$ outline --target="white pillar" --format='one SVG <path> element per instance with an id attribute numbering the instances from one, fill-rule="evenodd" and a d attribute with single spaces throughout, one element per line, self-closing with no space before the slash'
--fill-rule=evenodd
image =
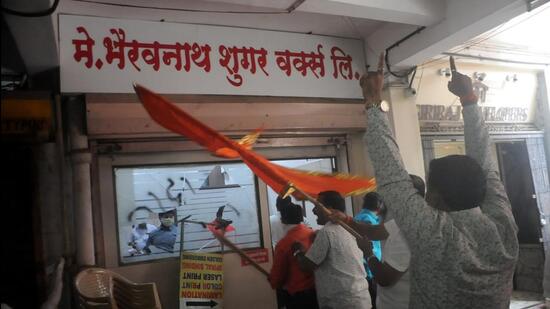
<path id="1" fill-rule="evenodd" d="M 74 213 L 75 223 L 74 228 L 75 234 L 76 260 L 78 265 L 95 265 L 95 256 L 93 222 L 91 194 L 91 175 L 90 171 L 91 155 L 88 148 L 88 140 L 83 131 L 84 113 L 83 103 L 79 97 L 72 97 L 67 100 L 69 144 L 70 142 L 73 182 Z"/>
<path id="2" fill-rule="evenodd" d="M 539 78 L 539 87 L 544 88 L 540 93 L 539 103 L 543 114 L 544 132 L 544 139 L 547 163 L 548 175 L 550 175 L 550 69 L 547 65 L 541 78 Z M 546 300 L 546 305 L 550 307 L 550 244 L 545 242 L 545 261 L 543 283 L 544 296 Z M 546 205 L 543 209 L 546 221 L 546 225 L 543 229 L 543 233 L 547 233 L 546 237 L 550 237 L 548 225 L 550 224 L 549 216 L 547 212 L 550 207 L 550 205 Z M 543 79 L 544 84 L 541 83 Z"/>
<path id="3" fill-rule="evenodd" d="M 390 101 L 390 115 L 393 125 L 395 138 L 398 145 L 403 162 L 408 173 L 417 175 L 425 179 L 425 172 L 419 121 L 418 118 L 416 104 L 416 97 L 407 94 L 404 88 L 395 88 L 391 87 L 386 90 L 385 94 L 386 100 Z"/>

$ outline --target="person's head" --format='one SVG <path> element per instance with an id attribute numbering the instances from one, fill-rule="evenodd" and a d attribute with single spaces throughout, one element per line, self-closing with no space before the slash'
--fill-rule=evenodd
<path id="1" fill-rule="evenodd" d="M 176 215 L 176 209 L 160 213 L 158 215 L 161 222 L 162 226 L 169 227 L 171 227 L 173 224 L 174 226 Z"/>
<path id="2" fill-rule="evenodd" d="M 298 224 L 302 222 L 303 220 L 303 215 L 302 208 L 298 205 L 294 204 L 290 201 L 290 197 L 288 197 L 288 202 L 280 206 L 281 220 L 282 224 Z"/>
<path id="3" fill-rule="evenodd" d="M 139 223 L 136 228 L 136 231 L 140 234 L 145 234 L 147 231 L 147 223 Z"/>
<path id="4" fill-rule="evenodd" d="M 457 211 L 469 209 L 479 206 L 485 197 L 486 187 L 486 177 L 480 165 L 473 159 L 467 156 L 461 155 L 451 155 L 442 158 L 431 160 L 428 177 L 428 189 L 426 195 L 426 200 L 430 206 L 443 211 Z"/>
<path id="5" fill-rule="evenodd" d="M 424 180 L 420 177 L 416 175 L 412 174 L 409 174 L 411 180 L 414 187 L 417 191 L 417 193 L 423 197 L 424 199 L 425 195 L 426 188 Z"/>
<path id="6" fill-rule="evenodd" d="M 367 209 L 374 212 L 379 213 L 382 204 L 382 200 L 380 195 L 378 193 L 374 192 L 369 192 L 364 196 L 363 200 L 363 204 L 362 209 Z"/>
<path id="7" fill-rule="evenodd" d="M 288 196 L 285 198 L 280 197 L 282 196 L 277 196 L 276 205 L 276 207 L 277 211 L 281 212 L 282 207 L 291 203 L 291 198 L 292 197 Z"/>
<path id="8" fill-rule="evenodd" d="M 326 207 L 332 210 L 336 210 L 338 211 L 345 212 L 345 201 L 343 197 L 339 193 L 335 191 L 323 191 L 318 194 L 318 201 L 322 203 Z M 327 223 L 329 219 L 322 211 L 318 211 L 315 207 L 313 211 L 317 218 L 317 224 L 323 225 Z"/>

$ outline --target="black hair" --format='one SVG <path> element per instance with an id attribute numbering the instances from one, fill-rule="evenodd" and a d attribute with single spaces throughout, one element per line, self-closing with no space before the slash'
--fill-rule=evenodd
<path id="1" fill-rule="evenodd" d="M 342 212 L 345 212 L 345 201 L 343 197 L 336 191 L 323 191 L 318 194 L 318 199 L 328 208 L 330 208 L 338 210 Z"/>
<path id="2" fill-rule="evenodd" d="M 281 221 L 285 224 L 298 224 L 302 222 L 303 220 L 303 215 L 302 208 L 298 205 L 291 203 L 282 206 L 280 211 L 281 215 Z"/>
<path id="3" fill-rule="evenodd" d="M 176 217 L 177 215 L 176 209 L 174 209 L 167 211 L 158 213 L 158 215 L 159 219 L 165 217 L 171 216 Z"/>
<path id="4" fill-rule="evenodd" d="M 290 195 L 285 198 L 280 197 L 282 196 L 277 196 L 276 205 L 277 210 L 280 212 L 282 208 L 286 206 L 287 205 L 292 204 Z"/>
<path id="5" fill-rule="evenodd" d="M 147 229 L 147 223 L 143 222 L 143 223 L 138 224 L 137 228 L 140 229 Z"/>
<path id="6" fill-rule="evenodd" d="M 418 194 L 422 196 L 424 199 L 425 195 L 426 188 L 424 180 L 420 177 L 416 175 L 412 174 L 409 174 L 411 180 L 415 189 L 417 190 Z"/>
<path id="7" fill-rule="evenodd" d="M 382 199 L 380 195 L 378 193 L 374 192 L 369 192 L 364 196 L 363 201 L 363 208 L 366 209 L 373 211 L 379 211 L 382 203 Z"/>
<path id="8" fill-rule="evenodd" d="M 473 159 L 467 156 L 461 155 L 451 155 L 441 158 L 432 160 L 430 164 L 428 180 L 428 186 L 430 190 L 434 189 L 442 198 L 451 211 L 456 211 L 470 209 L 479 206 L 485 197 L 486 189 L 486 177 L 480 165 Z"/>

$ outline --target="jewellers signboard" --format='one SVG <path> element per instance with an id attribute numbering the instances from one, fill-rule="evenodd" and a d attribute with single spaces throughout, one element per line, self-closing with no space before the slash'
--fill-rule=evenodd
<path id="1" fill-rule="evenodd" d="M 537 84 L 536 73 L 527 71 L 519 73 L 511 71 L 496 70 L 485 73 L 470 72 L 467 69 L 463 72 L 472 78 L 475 92 L 479 99 L 478 103 L 486 122 L 498 124 L 515 123 L 531 123 L 535 122 L 536 104 L 535 96 Z M 432 123 L 445 123 L 449 124 L 462 122 L 462 107 L 458 98 L 447 92 L 446 84 L 448 80 L 441 76 L 427 78 L 422 87 L 423 94 L 419 94 L 417 101 L 418 118 L 423 125 L 428 126 Z M 475 80 L 480 74 L 484 74 L 484 80 Z M 433 104 L 434 100 L 440 103 Z"/>
<path id="2" fill-rule="evenodd" d="M 65 93 L 79 92 L 88 93 L 133 93 L 132 82 L 140 83 L 160 93 L 173 94 L 204 94 L 251 95 L 353 98 L 363 98 L 358 80 L 364 71 L 365 65 L 362 41 L 322 36 L 226 27 L 127 20 L 65 15 L 59 15 L 61 90 Z"/>

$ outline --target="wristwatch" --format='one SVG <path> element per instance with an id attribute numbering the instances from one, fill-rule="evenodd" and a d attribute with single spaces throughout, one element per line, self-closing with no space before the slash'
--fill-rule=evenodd
<path id="1" fill-rule="evenodd" d="M 388 112 L 390 109 L 389 103 L 387 101 L 383 100 L 381 100 L 381 101 L 377 103 L 375 102 L 367 106 L 366 109 L 369 110 L 369 109 L 374 107 L 379 109 L 383 112 Z"/>

